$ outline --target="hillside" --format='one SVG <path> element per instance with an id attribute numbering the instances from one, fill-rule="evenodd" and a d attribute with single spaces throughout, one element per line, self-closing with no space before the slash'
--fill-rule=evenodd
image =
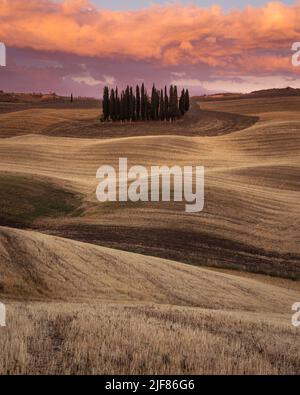
<path id="1" fill-rule="evenodd" d="M 55 93 L 24 93 L 4 92 L 0 90 L 0 114 L 15 113 L 18 111 L 23 111 L 37 108 L 42 109 L 55 108 L 60 107 L 61 109 L 65 109 L 96 108 L 100 108 L 100 100 L 95 99 L 91 98 L 81 97 L 74 97 L 71 103 L 71 96 L 60 96 Z"/>
<path id="2" fill-rule="evenodd" d="M 287 87 L 285 88 L 278 88 L 259 90 L 248 93 L 219 93 L 208 95 L 198 96 L 196 99 L 199 101 L 223 101 L 236 99 L 259 98 L 265 98 L 300 97 L 300 89 L 298 88 Z"/>
<path id="3" fill-rule="evenodd" d="M 164 123 L 108 124 L 99 122 L 99 103 L 77 105 L 61 103 L 44 104 L 0 103 L 0 216 L 0 300 L 6 304 L 8 326 L 1 331 L 0 342 L 3 357 L 0 361 L 0 373 L 37 374 L 104 374 L 159 374 L 232 373 L 291 374 L 300 373 L 298 330 L 291 325 L 292 306 L 299 298 L 300 287 L 299 208 L 300 96 L 235 98 L 228 96 L 226 100 L 200 102 L 198 98 L 193 99 L 191 110 L 182 120 L 173 124 Z M 99 203 L 96 199 L 96 170 L 103 164 L 117 165 L 120 156 L 128 158 L 129 165 L 205 165 L 205 206 L 203 212 L 191 215 L 186 214 L 182 203 Z"/>
<path id="4" fill-rule="evenodd" d="M 42 211 L 34 215 L 34 223 L 26 224 L 44 232 L 87 242 L 199 265 L 233 268 L 293 278 L 300 278 L 300 255 L 298 231 L 299 173 L 300 127 L 300 97 L 285 98 L 236 100 L 201 103 L 201 110 L 196 110 L 197 102 L 193 102 L 193 110 L 182 124 L 156 126 L 152 135 L 152 124 L 144 128 L 136 127 L 135 132 L 143 135 L 132 136 L 132 126 L 112 126 L 120 128 L 118 136 L 105 138 L 100 130 L 100 138 L 79 138 L 80 131 L 91 130 L 96 136 L 100 129 L 89 129 L 90 120 L 98 112 L 92 109 L 70 110 L 44 110 L 38 109 L 0 115 L 1 123 L 0 131 L 4 138 L 0 139 L 0 169 L 5 175 L 8 171 L 12 177 L 21 177 L 24 191 L 23 200 L 29 204 L 33 197 L 30 187 L 31 179 L 38 177 L 45 191 L 45 183 L 61 197 L 70 194 L 72 210 L 65 213 L 58 208 L 49 217 L 46 200 Z M 181 204 L 165 204 L 149 203 L 133 205 L 129 203 L 100 205 L 95 198 L 97 168 L 106 162 L 116 166 L 120 155 L 128 158 L 129 164 L 160 165 L 204 165 L 206 169 L 206 199 L 204 211 L 196 215 L 186 215 Z M 19 210 L 14 214 L 14 199 L 9 197 L 7 204 L 11 201 L 10 218 L 6 218 L 6 224 L 15 224 Z M 4 177 L 0 178 L 3 200 L 9 191 Z M 72 136 L 76 133 L 76 138 L 60 137 L 59 130 Z M 252 120 L 248 127 L 242 122 L 243 118 Z M 44 130 L 51 134 L 55 129 L 55 136 L 44 136 Z M 108 136 L 115 132 L 108 125 Z M 60 122 L 64 127 L 52 126 Z M 73 126 L 77 122 L 84 128 Z M 204 119 L 211 119 L 206 125 Z"/>
<path id="5" fill-rule="evenodd" d="M 287 306 L 290 306 L 297 297 L 296 291 L 261 283 L 252 279 L 216 272 L 179 263 L 105 248 L 32 232 L 1 227 L 0 232 L 0 248 L 1 298 L 12 298 L 18 300 L 50 299 L 67 301 L 71 300 L 78 301 L 93 299 L 116 301 L 135 301 L 219 309 L 284 313 Z"/>
<path id="6" fill-rule="evenodd" d="M 9 327 L 1 331 L 0 342 L 2 353 L 0 364 L 0 373 L 37 374 L 132 374 L 146 374 L 211 373 L 212 365 L 214 374 L 254 373 L 283 374 L 299 373 L 299 346 L 297 330 L 290 327 L 290 308 L 299 293 L 291 282 L 287 280 L 279 286 L 271 279 L 265 282 L 260 278 L 247 278 L 184 265 L 180 263 L 118 251 L 31 232 L 0 227 L 0 296 L 7 306 Z"/>

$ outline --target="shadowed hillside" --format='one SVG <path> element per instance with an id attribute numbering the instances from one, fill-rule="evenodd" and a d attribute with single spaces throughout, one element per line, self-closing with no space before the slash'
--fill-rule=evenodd
<path id="1" fill-rule="evenodd" d="M 219 273 L 174 262 L 100 247 L 36 233 L 8 228 L 0 228 L 1 280 L 0 294 L 2 298 L 27 299 L 75 300 L 80 301 L 92 298 L 123 301 L 136 301 L 220 309 L 275 312 L 284 312 L 293 302 L 297 295 L 296 291 L 265 284 L 254 280 L 223 273 Z"/>

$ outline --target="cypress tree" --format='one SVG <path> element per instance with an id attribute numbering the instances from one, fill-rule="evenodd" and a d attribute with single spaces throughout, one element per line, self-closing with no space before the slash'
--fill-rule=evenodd
<path id="1" fill-rule="evenodd" d="M 145 87 L 143 82 L 141 89 L 141 119 L 144 121 L 146 118 L 146 104 Z"/>
<path id="2" fill-rule="evenodd" d="M 174 94 L 173 87 L 171 84 L 170 88 L 169 105 L 169 116 L 171 121 L 175 120 L 174 119 Z"/>
<path id="3" fill-rule="evenodd" d="M 129 92 L 129 119 L 131 122 L 134 118 L 134 100 L 133 91 L 132 87 L 130 87 Z"/>
<path id="4" fill-rule="evenodd" d="M 169 99 L 167 91 L 167 87 L 165 85 L 164 100 L 165 114 L 165 118 L 168 122 L 169 120 Z"/>
<path id="5" fill-rule="evenodd" d="M 140 89 L 138 85 L 136 87 L 136 120 L 140 120 L 141 118 L 141 104 Z"/>
<path id="6" fill-rule="evenodd" d="M 164 121 L 165 119 L 165 109 L 164 96 L 162 88 L 160 92 L 159 109 L 159 117 L 161 121 Z"/>
<path id="7" fill-rule="evenodd" d="M 119 120 L 120 118 L 120 101 L 118 92 L 118 88 L 116 86 L 115 95 L 115 120 Z"/>
<path id="8" fill-rule="evenodd" d="M 110 114 L 109 91 L 108 86 L 104 87 L 103 98 L 103 118 L 106 122 L 109 118 Z"/>
<path id="9" fill-rule="evenodd" d="M 190 100 L 188 88 L 185 93 L 185 112 L 189 111 L 190 107 Z"/>
<path id="10" fill-rule="evenodd" d="M 123 90 L 121 94 L 120 105 L 120 119 L 123 123 L 125 119 L 124 110 L 124 92 Z"/>
<path id="11" fill-rule="evenodd" d="M 129 86 L 127 86 L 125 92 L 124 102 L 125 112 L 125 120 L 130 121 L 130 91 Z"/>
<path id="12" fill-rule="evenodd" d="M 174 96 L 173 99 L 174 115 L 174 119 L 178 118 L 179 114 L 178 105 L 178 93 L 177 86 L 174 87 L 173 96 Z"/>
<path id="13" fill-rule="evenodd" d="M 145 113 L 144 116 L 144 120 L 148 120 L 149 118 L 148 119 L 149 107 L 149 102 L 147 92 L 145 88 L 144 95 L 144 109 Z"/>
<path id="14" fill-rule="evenodd" d="M 181 116 L 183 116 L 185 112 L 185 90 L 183 89 L 181 93 L 181 94 L 179 102 L 179 111 Z"/>
<path id="15" fill-rule="evenodd" d="M 156 90 L 155 93 L 155 120 L 159 120 L 160 118 L 159 112 L 160 100 L 160 94 L 159 90 Z"/>
<path id="16" fill-rule="evenodd" d="M 146 120 L 151 120 L 152 118 L 151 116 L 152 114 L 151 101 L 147 93 L 147 91 L 145 91 L 145 102 L 146 110 L 145 108 L 146 114 Z"/>
<path id="17" fill-rule="evenodd" d="M 115 110 L 116 109 L 115 106 L 115 93 L 113 89 L 111 89 L 110 100 L 109 99 L 110 112 L 110 116 L 113 121 L 115 120 L 116 113 Z"/>
<path id="18" fill-rule="evenodd" d="M 151 96 L 151 118 L 152 120 L 156 120 L 156 89 L 154 84 L 153 84 Z"/>
<path id="19" fill-rule="evenodd" d="M 132 98 L 132 121 L 136 121 L 136 98 L 133 93 Z"/>

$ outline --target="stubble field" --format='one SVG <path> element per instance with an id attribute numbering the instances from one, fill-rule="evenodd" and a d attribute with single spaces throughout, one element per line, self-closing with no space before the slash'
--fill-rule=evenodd
<path id="1" fill-rule="evenodd" d="M 299 374 L 299 330 L 291 326 L 291 306 L 300 299 L 299 173 L 300 161 L 300 97 L 274 97 L 200 102 L 194 100 L 189 115 L 174 125 L 161 123 L 121 125 L 100 124 L 98 108 L 35 108 L 0 110 L 0 300 L 7 304 L 7 328 L 0 328 L 0 343 L 4 358 L 0 361 L 0 373 L 60 373 L 132 373 L 222 373 Z M 187 215 L 181 203 L 100 204 L 96 200 L 96 170 L 103 164 L 117 165 L 119 157 L 127 157 L 130 165 L 205 165 L 205 207 L 202 213 Z"/>

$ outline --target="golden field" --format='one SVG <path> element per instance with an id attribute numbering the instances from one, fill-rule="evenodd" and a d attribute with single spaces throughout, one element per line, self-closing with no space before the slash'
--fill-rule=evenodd
<path id="1" fill-rule="evenodd" d="M 0 346 L 4 356 L 0 363 L 0 373 L 63 374 L 127 373 L 254 374 L 294 374 L 300 372 L 299 330 L 291 326 L 291 306 L 300 299 L 299 169 L 300 165 L 300 97 L 272 97 L 268 98 L 237 98 L 232 100 L 200 101 L 194 99 L 191 110 L 182 121 L 171 124 L 151 122 L 147 124 L 100 124 L 98 108 L 31 108 L 0 110 L 0 300 L 7 304 L 7 327 L 0 329 Z M 205 209 L 199 214 L 186 214 L 181 203 L 100 204 L 96 200 L 96 170 L 103 164 L 117 165 L 119 157 L 127 157 L 130 165 L 205 165 Z"/>

